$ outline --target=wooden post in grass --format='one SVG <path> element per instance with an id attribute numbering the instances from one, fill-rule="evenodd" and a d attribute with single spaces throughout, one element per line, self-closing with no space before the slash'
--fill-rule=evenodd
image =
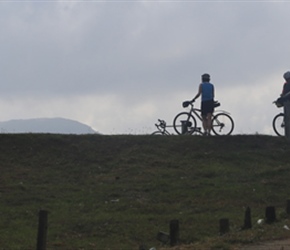
<path id="1" fill-rule="evenodd" d="M 179 221 L 177 220 L 171 220 L 170 223 L 170 245 L 173 246 L 177 245 L 179 240 Z"/>
<path id="2" fill-rule="evenodd" d="M 251 214 L 251 210 L 248 206 L 245 212 L 244 226 L 243 229 L 251 229 L 252 227 Z"/>
<path id="3" fill-rule="evenodd" d="M 270 206 L 266 207 L 265 215 L 266 219 L 266 223 L 272 223 L 276 221 L 276 216 L 275 207 L 273 206 Z"/>
<path id="4" fill-rule="evenodd" d="M 39 219 L 38 230 L 37 241 L 37 245 L 36 250 L 46 250 L 46 246 L 47 230 L 48 212 L 44 210 L 40 210 L 39 213 Z"/>
<path id="5" fill-rule="evenodd" d="M 229 219 L 225 218 L 221 218 L 223 219 L 220 219 L 219 224 L 220 228 L 219 232 L 220 230 L 220 235 L 222 235 L 228 232 L 229 232 Z"/>
<path id="6" fill-rule="evenodd" d="M 288 100 L 287 99 L 284 103 L 284 111 L 285 127 L 285 134 L 286 138 L 290 140 L 290 101 Z"/>

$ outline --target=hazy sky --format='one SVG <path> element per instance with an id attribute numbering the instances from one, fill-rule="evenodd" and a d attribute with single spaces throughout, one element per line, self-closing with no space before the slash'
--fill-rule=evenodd
<path id="1" fill-rule="evenodd" d="M 164 1 L 109 1 L 24 1 L 0 1 L 0 64 L 1 68 L 0 81 L 0 121 L 44 117 L 61 117 L 80 121 L 105 134 L 140 134 L 153 132 L 158 118 L 165 119 L 170 126 L 176 113 L 184 110 L 181 105 L 184 100 L 192 99 L 197 92 L 201 74 L 209 72 L 216 89 L 216 99 L 222 103 L 220 108 L 230 112 L 236 123 L 235 134 L 272 134 L 272 116 L 281 111 L 271 103 L 280 95 L 284 81 L 282 76 L 285 71 L 290 70 L 290 1 L 192 1 L 188 0 Z"/>

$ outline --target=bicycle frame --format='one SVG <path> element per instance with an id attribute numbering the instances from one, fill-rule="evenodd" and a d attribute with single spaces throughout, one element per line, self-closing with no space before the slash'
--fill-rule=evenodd
<path id="1" fill-rule="evenodd" d="M 195 115 L 201 122 L 202 120 L 202 116 L 199 114 L 201 114 L 201 110 L 196 108 L 194 108 L 193 104 L 190 111 L 190 113 Z"/>
<path id="2" fill-rule="evenodd" d="M 201 109 L 194 108 L 193 104 L 191 104 L 190 113 L 195 115 L 200 121 L 202 121 L 201 110 Z M 218 113 L 224 113 L 230 115 L 230 113 L 226 111 L 222 110 L 217 110 L 213 112 L 213 116 Z"/>
<path id="3" fill-rule="evenodd" d="M 187 108 L 188 106 L 188 111 L 178 113 L 173 120 L 173 125 L 171 126 L 166 125 L 166 121 L 158 119 L 159 124 L 155 124 L 158 130 L 152 133 L 155 134 L 170 135 L 170 132 L 165 128 L 173 127 L 177 134 L 203 134 L 202 130 L 202 126 L 197 126 L 197 120 L 203 122 L 203 118 L 201 114 L 201 109 L 195 108 L 191 102 L 184 102 L 182 107 Z M 212 121 L 212 130 L 215 135 L 229 135 L 232 133 L 234 126 L 234 122 L 227 111 L 218 110 L 213 113 Z"/>
<path id="4" fill-rule="evenodd" d="M 201 131 L 201 127 L 196 125 L 198 124 L 195 122 L 199 120 L 202 124 L 203 122 L 203 118 L 201 114 L 201 109 L 195 108 L 193 103 L 191 102 L 184 102 L 183 105 L 184 108 L 188 107 L 188 111 L 179 113 L 174 119 L 174 125 L 175 131 L 179 134 L 183 134 L 188 132 L 192 134 L 192 133 Z M 229 128 L 227 135 L 232 133 L 234 127 L 234 123 L 231 117 L 230 118 L 230 113 L 223 110 L 215 110 L 212 115 L 212 120 L 213 122 L 212 127 L 213 131 L 216 135 L 220 135 L 222 133 L 227 130 L 224 130 L 225 126 L 228 130 Z M 182 117 L 183 119 L 178 122 L 182 123 L 176 124 L 178 117 Z M 226 125 L 229 121 L 230 126 Z M 226 123 L 222 120 L 226 119 Z M 193 126 L 192 126 L 191 122 L 194 122 Z M 221 120 L 220 119 L 220 118 L 224 118 Z M 186 130 L 190 129 L 190 131 Z"/>

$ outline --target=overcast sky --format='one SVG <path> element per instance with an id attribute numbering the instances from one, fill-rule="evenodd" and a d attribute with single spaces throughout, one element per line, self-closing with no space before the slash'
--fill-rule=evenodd
<path id="1" fill-rule="evenodd" d="M 272 120 L 275 114 L 281 111 L 271 103 L 280 95 L 284 81 L 283 73 L 290 69 L 290 1 L 193 1 L 187 0 L 165 1 L 52 1 L 8 1 L 0 1 L 0 64 L 1 68 L 0 81 L 0 120 L 52 117 L 62 117 L 79 121 L 104 134 L 145 134 L 153 132 L 158 118 L 163 118 L 170 126 L 175 115 L 184 110 L 181 105 L 184 100 L 192 99 L 197 92 L 201 74 L 209 72 L 216 90 L 216 99 L 222 103 L 220 108 L 230 112 L 236 123 L 234 134 L 272 134 Z M 200 99 L 195 105 L 200 105 Z"/>

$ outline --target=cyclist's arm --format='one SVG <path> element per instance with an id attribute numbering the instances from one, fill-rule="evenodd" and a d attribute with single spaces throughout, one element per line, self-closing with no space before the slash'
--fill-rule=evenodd
<path id="1" fill-rule="evenodd" d="M 193 102 L 200 96 L 202 92 L 202 87 L 200 83 L 199 87 L 198 92 L 194 98 L 193 98 L 191 102 Z"/>

